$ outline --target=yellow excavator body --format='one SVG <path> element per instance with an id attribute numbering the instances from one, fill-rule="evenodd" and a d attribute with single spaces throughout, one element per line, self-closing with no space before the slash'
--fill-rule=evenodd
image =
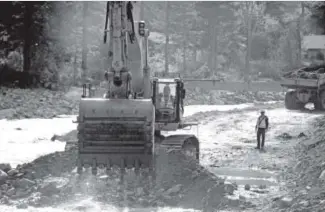
<path id="1" fill-rule="evenodd" d="M 181 119 L 183 112 L 183 94 L 184 90 L 182 81 L 175 79 L 168 83 L 175 89 L 165 98 L 169 103 L 167 112 L 156 106 L 158 92 L 167 82 L 150 79 L 150 69 L 148 65 L 148 30 L 144 29 L 144 21 L 136 22 L 138 15 L 136 15 L 139 10 L 134 2 L 107 2 L 107 17 L 109 21 L 109 30 L 104 31 L 109 33 L 110 69 L 105 74 L 105 78 L 108 83 L 105 93 L 102 98 L 96 98 L 92 95 L 86 95 L 86 89 L 84 85 L 84 93 L 79 105 L 78 124 L 78 160 L 77 165 L 78 173 L 82 173 L 83 168 L 92 167 L 92 173 L 96 175 L 98 166 L 108 169 L 119 167 L 122 171 L 126 168 L 133 168 L 137 170 L 141 168 L 147 168 L 154 171 L 156 138 L 158 144 L 166 148 L 182 150 L 195 159 L 199 159 L 199 141 L 194 135 L 175 135 L 164 137 L 160 134 L 161 130 L 175 131 L 185 126 Z M 132 8 L 135 15 L 131 17 Z M 156 120 L 156 114 L 158 114 L 160 118 Z"/>

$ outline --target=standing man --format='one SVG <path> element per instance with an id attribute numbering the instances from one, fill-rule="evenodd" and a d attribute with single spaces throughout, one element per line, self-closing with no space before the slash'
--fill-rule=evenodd
<path id="1" fill-rule="evenodd" d="M 262 109 L 261 114 L 258 118 L 255 129 L 256 129 L 257 135 L 257 145 L 256 149 L 264 149 L 265 138 L 265 134 L 268 129 L 269 125 L 268 118 L 265 114 L 265 111 L 263 110 Z M 260 138 L 262 135 L 262 143 L 260 143 Z"/>

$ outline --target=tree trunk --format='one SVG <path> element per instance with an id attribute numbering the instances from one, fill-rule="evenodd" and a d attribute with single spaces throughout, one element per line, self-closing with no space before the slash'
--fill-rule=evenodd
<path id="1" fill-rule="evenodd" d="M 87 55 L 88 51 L 87 40 L 87 18 L 88 6 L 88 2 L 83 2 L 83 27 L 82 44 L 82 79 L 83 83 L 86 83 L 87 73 Z"/>
<path id="2" fill-rule="evenodd" d="M 166 38 L 165 43 L 165 73 L 168 74 L 169 70 L 168 50 L 169 40 L 169 3 L 167 0 L 165 3 L 165 34 Z"/>
<path id="3" fill-rule="evenodd" d="M 217 38 L 218 40 L 217 35 L 218 34 L 217 31 L 218 27 L 216 25 L 213 29 L 213 39 L 214 43 L 212 44 L 214 44 L 213 53 L 214 56 L 212 57 L 214 58 L 213 61 L 213 76 L 215 76 L 217 72 L 217 55 L 218 57 L 217 50 L 218 41 Z"/>
<path id="4" fill-rule="evenodd" d="M 73 66 L 73 85 L 75 86 L 77 85 L 77 81 L 76 80 L 78 71 L 77 62 L 77 53 L 78 53 L 77 49 L 77 45 L 76 44 L 75 49 L 74 61 Z"/>
<path id="5" fill-rule="evenodd" d="M 214 56 L 213 52 L 214 48 L 214 40 L 212 39 L 209 46 L 208 63 L 209 71 L 209 75 L 212 75 L 213 71 L 213 60 Z M 211 22 L 210 18 L 208 21 L 209 33 L 209 37 L 212 38 L 213 38 L 214 35 L 213 31 L 214 27 L 212 23 Z"/>
<path id="6" fill-rule="evenodd" d="M 247 12 L 246 16 L 247 22 L 247 36 L 246 43 L 247 47 L 246 54 L 245 71 L 244 79 L 246 83 L 247 82 L 249 81 L 250 69 L 250 65 L 251 49 L 252 31 L 252 29 L 251 24 L 252 26 L 251 19 L 251 7 L 250 3 L 252 2 L 246 2 L 246 8 Z"/>
<path id="7" fill-rule="evenodd" d="M 32 23 L 33 7 L 33 3 L 29 2 L 26 2 L 25 4 L 24 19 L 24 43 L 23 54 L 24 58 L 23 63 L 23 70 L 24 72 L 28 72 L 30 71 L 31 63 L 31 59 L 30 57 L 32 41 L 31 31 Z"/>
<path id="8" fill-rule="evenodd" d="M 302 50 L 302 36 L 301 36 L 303 32 L 302 33 L 302 28 L 304 17 L 305 10 L 304 5 L 303 1 L 302 3 L 301 1 L 301 14 L 299 18 L 298 17 L 297 28 L 298 44 L 297 61 L 297 65 L 300 66 L 302 61 L 301 62 Z"/>
<path id="9" fill-rule="evenodd" d="M 183 72 L 185 76 L 187 75 L 187 71 L 186 56 L 186 50 L 187 38 L 187 34 L 185 31 L 184 35 L 183 46 Z"/>
<path id="10" fill-rule="evenodd" d="M 194 41 L 193 56 L 192 54 L 193 58 L 193 63 L 196 67 L 197 57 L 197 52 L 198 38 L 197 39 L 198 35 L 197 37 L 195 29 L 192 34 L 194 37 Z M 197 25 L 195 18 L 193 21 L 194 21 L 194 27 L 198 26 Z"/>
<path id="11" fill-rule="evenodd" d="M 197 47 L 198 43 L 197 45 L 198 40 L 196 35 L 193 36 L 195 36 L 194 40 L 195 40 L 194 44 L 193 53 L 193 57 L 192 61 L 193 59 L 193 65 L 194 63 L 196 67 L 197 59 Z"/>
<path id="12" fill-rule="evenodd" d="M 288 36 L 286 39 L 288 48 L 287 47 L 288 52 L 287 50 L 287 56 L 288 58 L 287 59 L 290 69 L 292 69 L 294 65 L 293 62 L 293 57 L 292 59 L 293 54 L 292 53 L 291 41 L 290 37 L 291 38 L 290 32 L 289 31 Z"/>

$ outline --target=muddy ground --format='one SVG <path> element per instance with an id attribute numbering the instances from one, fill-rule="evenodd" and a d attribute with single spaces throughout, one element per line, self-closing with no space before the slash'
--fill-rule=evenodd
<path id="1" fill-rule="evenodd" d="M 322 173 L 325 161 L 322 156 L 324 134 L 322 129 L 325 125 L 322 114 L 313 113 L 308 110 L 302 112 L 285 110 L 282 103 L 271 102 L 258 103 L 259 101 L 278 100 L 281 96 L 267 95 L 260 98 L 248 93 L 240 96 L 224 94 L 222 104 L 244 103 L 245 95 L 249 97 L 246 101 L 255 102 L 254 104 L 230 106 L 212 106 L 194 105 L 186 107 L 187 121 L 199 121 L 199 129 L 184 130 L 176 133 L 197 133 L 201 143 L 201 164 L 198 166 L 184 159 L 182 155 L 171 155 L 161 154 L 160 173 L 159 183 L 153 189 L 145 178 L 138 184 L 134 184 L 134 175 L 128 174 L 129 186 L 122 188 L 118 183 L 118 174 L 114 172 L 109 177 L 102 173 L 96 180 L 89 175 L 78 184 L 74 167 L 76 155 L 76 151 L 63 152 L 66 140 L 75 139 L 76 125 L 72 123 L 76 116 L 66 116 L 77 113 L 78 91 L 65 93 L 36 90 L 27 94 L 20 89 L 1 96 L 2 118 L 7 117 L 16 121 L 0 120 L 1 135 L 0 162 L 11 165 L 0 165 L 0 202 L 0 211 L 16 211 L 18 207 L 23 211 L 110 211 L 194 211 L 266 211 L 320 211 L 324 208 L 323 193 L 325 174 Z M 256 151 L 254 126 L 260 109 L 265 109 L 270 121 L 271 128 L 267 135 L 266 152 Z M 31 119 L 35 117 L 54 118 L 50 119 Z M 207 103 L 216 103 L 208 98 Z M 10 108 L 17 105 L 16 109 Z M 199 101 L 193 98 L 194 102 Z"/>
<path id="2" fill-rule="evenodd" d="M 313 123 L 321 118 L 321 114 L 287 111 L 277 104 L 265 104 L 228 111 L 213 111 L 196 113 L 186 118 L 190 120 L 196 120 L 200 122 L 199 129 L 199 137 L 201 144 L 201 167 L 184 162 L 178 163 L 181 156 L 164 158 L 170 165 L 163 170 L 159 187 L 155 188 L 153 193 L 148 187 L 145 180 L 142 189 L 130 187 L 125 200 L 125 194 L 121 195 L 117 181 L 103 175 L 95 184 L 94 179 L 88 178 L 80 189 L 76 184 L 76 177 L 73 168 L 74 153 L 57 153 L 45 156 L 20 169 L 19 174 L 28 169 L 28 174 L 19 177 L 28 179 L 32 181 L 21 182 L 14 180 L 2 189 L 2 204 L 10 204 L 0 211 L 10 211 L 15 210 L 11 205 L 22 208 L 28 207 L 32 208 L 37 207 L 40 212 L 46 207 L 54 211 L 58 209 L 68 211 L 103 211 L 103 208 L 112 207 L 112 211 L 117 210 L 121 203 L 128 205 L 130 210 L 135 208 L 146 208 L 150 211 L 169 211 L 173 208 L 179 211 L 188 211 L 184 208 L 190 208 L 202 211 L 213 211 L 217 209 L 225 211 L 290 211 L 290 207 L 296 207 L 289 191 L 294 190 L 290 187 L 294 176 L 284 175 L 294 162 L 301 142 L 310 141 L 312 137 Z M 254 127 L 258 112 L 262 108 L 267 109 L 267 114 L 270 118 L 271 130 L 267 133 L 266 152 L 261 152 L 254 149 L 256 145 Z M 32 189 L 21 188 L 23 183 L 32 185 Z M 195 128 L 181 132 L 192 133 L 197 133 Z M 21 195 L 24 197 L 17 197 L 17 192 Z M 15 127 L 19 128 L 18 121 Z M 74 137 L 74 132 L 69 134 Z M 132 182 L 132 174 L 129 178 Z M 61 122 L 66 118 L 61 118 Z"/>

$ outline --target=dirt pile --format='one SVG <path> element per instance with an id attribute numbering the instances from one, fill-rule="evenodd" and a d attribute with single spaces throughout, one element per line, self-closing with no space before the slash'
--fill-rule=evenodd
<path id="1" fill-rule="evenodd" d="M 283 76 L 283 77 L 288 78 L 295 78 L 312 79 L 319 79 L 321 75 L 325 73 L 325 67 L 323 66 L 315 66 L 313 67 L 305 67 L 285 73 Z"/>
<path id="2" fill-rule="evenodd" d="M 284 93 L 268 92 L 240 92 L 218 91 L 206 91 L 202 89 L 192 89 L 187 91 L 187 95 L 185 101 L 185 105 L 202 104 L 208 104 L 212 105 L 215 104 L 224 105 L 228 105 L 248 103 L 258 102 L 275 101 L 279 101 L 284 99 Z"/>
<path id="3" fill-rule="evenodd" d="M 5 118 L 10 119 L 33 118 L 52 118 L 58 115 L 65 114 L 76 114 L 78 105 L 78 101 L 65 97 L 65 93 L 62 91 L 52 91 L 44 89 L 15 89 L 1 88 L 0 86 L 0 119 Z"/>
<path id="4" fill-rule="evenodd" d="M 186 208 L 208 209 L 224 207 L 230 203 L 224 196 L 230 189 L 225 185 L 223 180 L 216 177 L 194 162 L 189 160 L 179 153 L 166 153 L 164 150 L 158 149 L 159 153 L 156 160 L 156 165 L 157 177 L 155 185 L 150 184 L 146 172 L 142 172 L 142 177 L 137 183 L 135 175 L 131 172 L 126 175 L 126 188 L 122 190 L 118 182 L 119 174 L 116 170 L 111 172 L 108 177 L 103 169 L 95 179 L 89 172 L 85 174 L 83 178 L 78 180 L 77 174 L 75 172 L 76 150 L 71 150 L 64 152 L 59 152 L 41 157 L 30 163 L 21 165 L 14 169 L 5 164 L 0 165 L 1 170 L 0 173 L 0 200 L 1 204 L 16 205 L 21 208 L 32 206 L 46 206 L 57 205 L 81 196 L 91 196 L 98 201 L 118 205 L 121 203 L 129 205 L 133 207 L 157 207 L 178 206 Z"/>
<path id="5" fill-rule="evenodd" d="M 293 162 L 293 166 L 288 168 L 283 178 L 287 182 L 289 194 L 284 197 L 279 197 L 280 200 L 275 199 L 275 208 L 282 208 L 282 210 L 287 210 L 300 212 L 307 211 L 319 212 L 324 211 L 325 205 L 325 200 L 324 202 L 325 194 L 324 190 L 325 188 L 325 158 L 324 154 L 325 150 L 325 134 L 324 130 L 325 124 L 324 118 L 319 118 L 315 124 L 313 132 L 309 132 L 302 142 L 297 147 L 295 151 L 296 158 Z"/>

